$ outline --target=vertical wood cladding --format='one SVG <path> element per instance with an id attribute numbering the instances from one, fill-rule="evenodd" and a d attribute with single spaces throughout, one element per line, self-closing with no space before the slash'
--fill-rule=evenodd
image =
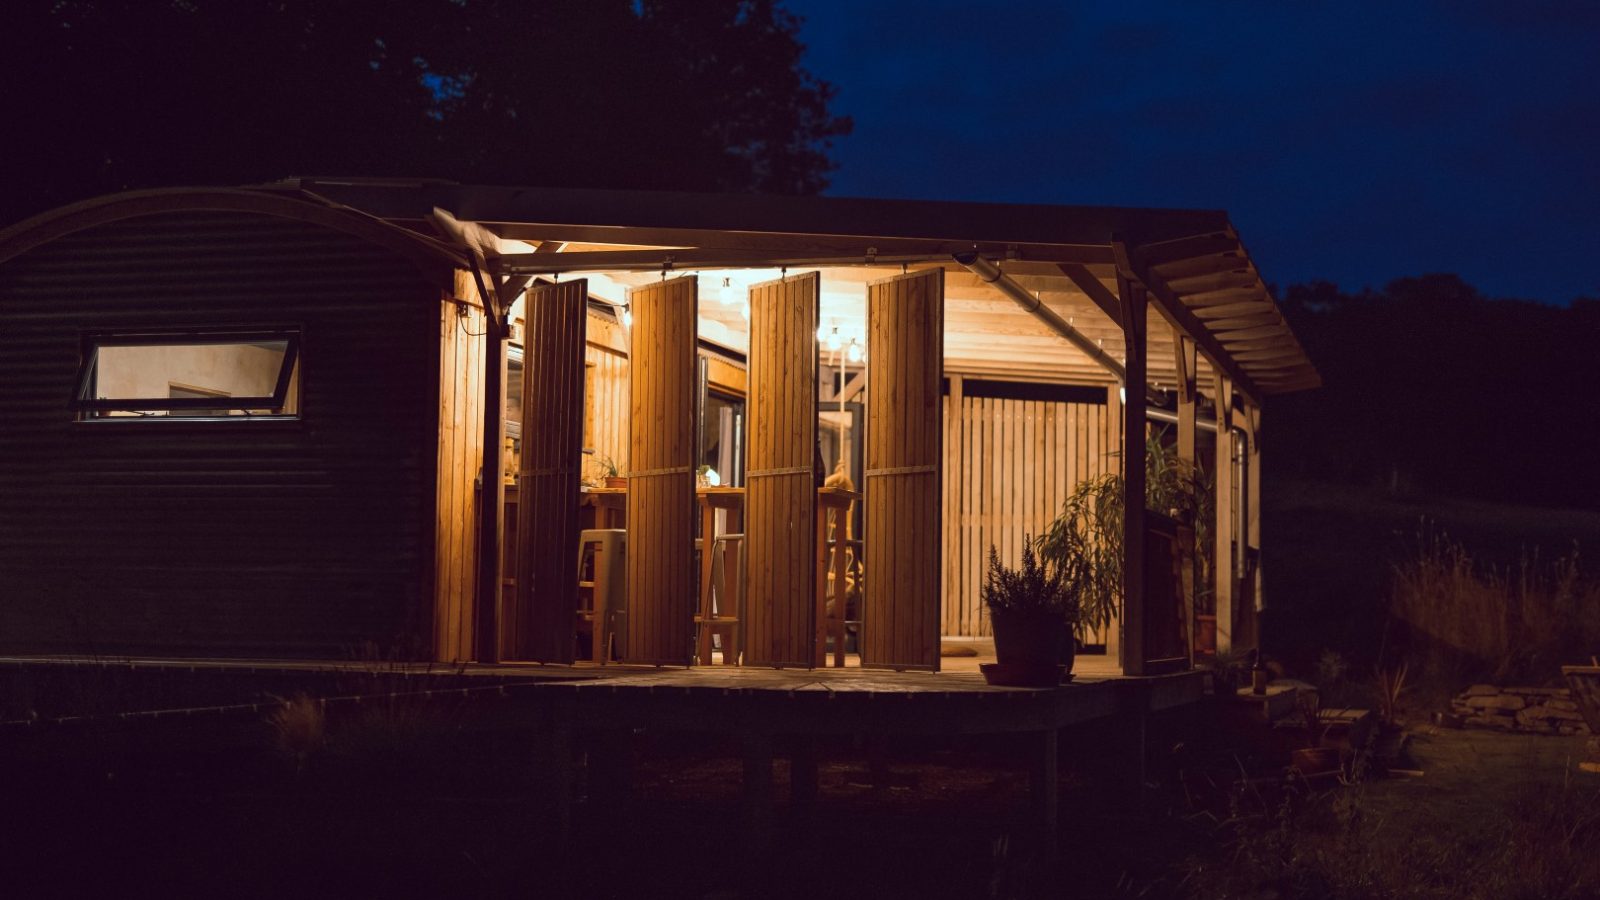
<path id="1" fill-rule="evenodd" d="M 523 429 L 517 535 L 516 599 L 508 621 L 501 623 L 512 634 L 513 658 L 570 663 L 574 657 L 573 624 L 577 598 L 577 572 L 579 480 L 584 431 L 585 328 L 587 317 L 587 280 L 577 280 L 531 288 L 526 295 L 526 349 L 523 376 Z"/>
<path id="2" fill-rule="evenodd" d="M 694 588 L 694 471 L 697 413 L 697 283 L 692 275 L 629 291 L 633 322 L 630 365 L 631 443 L 627 506 L 628 538 L 628 618 L 627 661 L 685 666 L 690 662 Z"/>
<path id="3" fill-rule="evenodd" d="M 876 667 L 937 669 L 939 660 L 941 563 L 942 408 L 941 385 L 943 362 L 943 269 L 930 269 L 876 283 L 868 286 L 868 382 L 864 526 L 866 567 L 862 629 L 862 665 Z"/>
<path id="4" fill-rule="evenodd" d="M 433 630 L 434 658 L 443 661 L 472 660 L 475 648 L 479 505 L 482 501 L 477 475 L 482 463 L 484 379 L 486 317 L 469 274 L 457 272 L 455 298 L 471 298 L 472 303 L 460 304 L 453 298 L 442 299 L 439 320 L 439 437 L 435 540 L 436 550 Z"/>
<path id="5" fill-rule="evenodd" d="M 241 213 L 171 212 L 98 225 L 28 251 L 0 266 L 0 648 L 9 652 L 124 653 L 343 657 L 367 641 L 413 653 L 428 653 L 433 603 L 435 468 L 439 451 L 439 296 L 450 285 L 447 264 L 426 278 L 409 258 L 340 231 L 285 218 Z M 301 417 L 298 421 L 160 422 L 77 422 L 70 405 L 85 332 L 196 327 L 294 326 L 302 332 Z"/>
<path id="6" fill-rule="evenodd" d="M 757 286 L 750 290 L 750 323 L 747 492 L 745 518 L 748 584 L 745 618 L 744 652 L 747 665 L 812 667 L 816 630 L 815 511 L 817 495 L 813 465 L 816 439 L 817 358 L 816 341 L 820 278 L 815 272 Z"/>

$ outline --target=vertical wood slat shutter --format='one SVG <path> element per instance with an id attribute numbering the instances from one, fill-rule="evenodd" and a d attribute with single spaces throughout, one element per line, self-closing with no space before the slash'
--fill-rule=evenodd
<path id="1" fill-rule="evenodd" d="M 630 366 L 631 429 L 627 510 L 628 531 L 626 661 L 660 665 L 689 665 L 691 656 L 695 583 L 693 542 L 695 515 L 694 473 L 698 392 L 696 357 L 697 325 L 697 281 L 692 275 L 632 290 L 628 295 L 633 317 Z"/>
<path id="2" fill-rule="evenodd" d="M 750 323 L 746 505 L 747 587 L 744 642 L 745 664 L 781 667 L 812 667 L 815 663 L 816 619 L 816 494 L 814 465 L 817 419 L 817 361 L 816 340 L 820 279 L 818 273 L 807 274 L 754 286 L 750 291 Z"/>
<path id="3" fill-rule="evenodd" d="M 862 614 L 862 664 L 869 667 L 937 670 L 939 661 L 942 397 L 944 270 L 932 268 L 868 285 L 868 384 L 865 487 L 864 608 Z"/>
<path id="4" fill-rule="evenodd" d="M 517 537 L 516 596 L 508 622 L 502 623 L 511 636 L 512 659 L 570 663 L 574 657 L 574 630 L 577 584 L 578 507 L 584 413 L 584 369 L 586 346 L 587 284 L 581 280 L 530 287 L 525 300 L 522 442 Z"/>

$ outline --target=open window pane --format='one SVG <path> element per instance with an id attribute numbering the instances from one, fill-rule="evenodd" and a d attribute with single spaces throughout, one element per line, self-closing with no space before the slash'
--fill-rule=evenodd
<path id="1" fill-rule="evenodd" d="M 92 339 L 87 351 L 76 404 L 83 418 L 163 417 L 216 418 L 256 416 L 273 417 L 294 416 L 298 410 L 298 336 L 291 333 L 252 333 L 214 336 L 194 334 L 109 336 Z"/>

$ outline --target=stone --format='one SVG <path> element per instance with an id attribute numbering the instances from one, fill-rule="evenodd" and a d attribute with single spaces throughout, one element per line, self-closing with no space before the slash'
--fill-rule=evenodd
<path id="1" fill-rule="evenodd" d="M 1461 696 L 1466 697 L 1492 696 L 1500 693 L 1500 689 L 1492 685 L 1484 684 L 1477 684 L 1469 687 Z"/>
<path id="2" fill-rule="evenodd" d="M 1518 687 L 1514 686 L 1501 689 L 1502 693 L 1508 693 L 1525 696 L 1549 696 L 1564 693 L 1565 689 L 1561 688 L 1539 687 Z"/>
<path id="3" fill-rule="evenodd" d="M 1552 698 L 1545 703 L 1549 708 L 1574 711 L 1579 711 L 1579 706 L 1576 701 L 1560 698 Z"/>
<path id="4" fill-rule="evenodd" d="M 1515 711 L 1525 708 L 1526 702 L 1522 697 L 1511 695 L 1499 695 L 1493 696 L 1480 695 L 1469 697 L 1466 702 L 1467 706 L 1474 709 L 1491 709 Z"/>

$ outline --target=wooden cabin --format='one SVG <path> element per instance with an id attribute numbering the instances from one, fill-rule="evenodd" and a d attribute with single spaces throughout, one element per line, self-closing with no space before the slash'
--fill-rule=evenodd
<path id="1" fill-rule="evenodd" d="M 0 581 L 0 652 L 340 658 L 379 651 L 448 661 L 691 664 L 694 660 L 804 668 L 842 659 L 877 668 L 938 670 L 941 641 L 982 640 L 988 628 L 977 597 L 989 546 L 1012 563 L 1082 480 L 1118 470 L 1142 494 L 1146 434 L 1158 422 L 1182 459 L 1203 458 L 1216 477 L 1216 645 L 1250 646 L 1261 601 L 1258 503 L 1263 403 L 1272 395 L 1314 387 L 1318 380 L 1224 212 L 472 187 L 440 182 L 298 179 L 256 188 L 146 191 L 76 204 L 0 231 Z M 1092 635 L 1129 675 L 1188 665 L 1194 655 L 1196 587 L 1169 576 L 1179 537 L 1147 522 L 1138 504 L 1127 515 L 1126 608 L 1107 633 Z M 588 528 L 624 536 L 615 569 L 579 552 Z M 626 599 L 613 617 L 591 613 L 599 591 Z"/>

